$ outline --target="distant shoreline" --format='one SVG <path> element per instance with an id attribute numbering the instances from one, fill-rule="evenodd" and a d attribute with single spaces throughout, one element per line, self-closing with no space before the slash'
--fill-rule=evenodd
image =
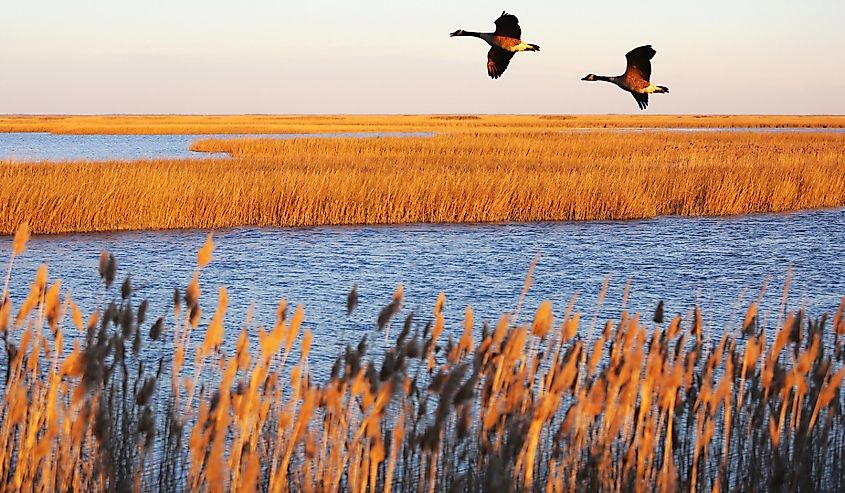
<path id="1" fill-rule="evenodd" d="M 762 128 L 794 127 L 803 128 L 845 128 L 845 115 L 814 116 L 790 115 L 647 115 L 73 115 L 43 115 L 0 116 L 0 132 L 47 132 L 65 134 L 181 134 L 208 133 L 218 134 L 355 132 L 365 128 L 369 131 L 400 131 L 407 132 L 430 131 L 445 132 L 530 131 L 578 128 L 615 128 L 626 127 L 671 128 L 755 127 Z"/>

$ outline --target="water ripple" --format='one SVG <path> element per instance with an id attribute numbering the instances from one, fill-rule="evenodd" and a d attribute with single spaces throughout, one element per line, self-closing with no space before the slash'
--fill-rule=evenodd
<path id="1" fill-rule="evenodd" d="M 703 307 L 709 333 L 715 336 L 735 314 L 733 307 L 740 298 L 743 306 L 756 297 L 765 278 L 772 278 L 764 307 L 774 323 L 788 266 L 794 268 L 790 307 L 805 306 L 815 313 L 835 311 L 845 291 L 845 209 L 832 210 L 722 218 L 691 218 L 669 217 L 635 221 L 559 223 L 290 228 L 234 228 L 217 232 L 215 259 L 201 276 L 205 312 L 209 317 L 216 303 L 217 287 L 229 287 L 228 337 L 233 343 L 250 303 L 256 303 L 258 324 L 273 324 L 276 305 L 281 298 L 305 306 L 305 325 L 313 329 L 315 368 L 327 363 L 341 345 L 373 330 L 379 309 L 388 302 L 398 283 L 405 283 L 406 307 L 415 311 L 420 322 L 427 321 L 439 292 L 446 292 L 447 334 L 461 332 L 464 308 L 471 303 L 477 319 L 495 321 L 502 312 L 513 311 L 533 256 L 541 254 L 523 319 L 545 298 L 553 301 L 559 316 L 572 294 L 579 293 L 577 308 L 591 315 L 604 277 L 613 275 L 602 317 L 613 317 L 619 313 L 626 280 L 633 282 L 627 308 L 650 313 L 659 300 L 665 300 L 667 315 L 686 314 L 696 303 Z M 100 250 L 109 250 L 118 258 L 119 276 L 130 274 L 138 296 L 151 298 L 151 315 L 168 313 L 174 287 L 184 288 L 193 273 L 196 251 L 205 239 L 202 230 L 35 236 L 24 255 L 17 260 L 10 294 L 19 307 L 40 262 L 49 262 L 51 277 L 59 277 L 83 308 L 91 310 L 98 294 L 97 266 Z M 345 296 L 354 283 L 360 294 L 359 308 L 348 320 L 345 313 Z M 0 248 L 9 253 L 11 238 L 0 238 Z"/>

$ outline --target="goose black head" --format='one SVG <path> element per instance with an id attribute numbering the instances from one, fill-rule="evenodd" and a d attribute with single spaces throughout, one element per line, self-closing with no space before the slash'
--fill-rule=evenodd
<path id="1" fill-rule="evenodd" d="M 596 79 L 596 75 L 591 73 L 581 79 L 583 81 L 595 81 Z"/>
<path id="2" fill-rule="evenodd" d="M 462 29 L 458 29 L 450 34 L 450 37 L 459 36 L 460 36 L 464 35 L 465 31 Z"/>

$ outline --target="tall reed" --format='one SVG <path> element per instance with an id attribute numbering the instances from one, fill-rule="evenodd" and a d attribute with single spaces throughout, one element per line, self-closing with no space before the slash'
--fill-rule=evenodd
<path id="1" fill-rule="evenodd" d="M 843 304 L 832 319 L 790 310 L 777 327 L 764 326 L 754 303 L 741 324 L 703 338 L 701 314 L 664 320 L 662 309 L 648 316 L 623 311 L 619 319 L 582 327 L 580 315 L 569 308 L 558 318 L 551 303 L 542 303 L 533 317 L 506 311 L 495 324 L 478 326 L 469 308 L 457 332 L 442 314 L 447 299 L 441 294 L 430 314 L 411 314 L 401 309 L 404 290 L 398 289 L 378 321 L 402 326 L 374 353 L 367 338 L 339 353 L 327 378 L 316 382 L 308 362 L 312 334 L 303 325 L 303 308 L 289 310 L 282 299 L 274 326 L 236 333 L 226 319 L 225 289 L 210 317 L 203 311 L 201 272 L 212 259 L 215 245 L 211 236 L 198 254 L 194 276 L 172 297 L 170 313 L 149 317 L 147 301 L 138 300 L 129 281 L 117 282 L 117 260 L 104 252 L 100 265 L 104 301 L 86 317 L 43 266 L 28 295 L 16 310 L 4 295 L 0 325 L 5 350 L 0 411 L 0 480 L 3 490 L 210 491 L 649 491 L 838 491 L 845 485 L 845 427 L 841 386 L 845 368 Z M 27 233 L 21 229 L 13 254 L 21 254 Z"/>

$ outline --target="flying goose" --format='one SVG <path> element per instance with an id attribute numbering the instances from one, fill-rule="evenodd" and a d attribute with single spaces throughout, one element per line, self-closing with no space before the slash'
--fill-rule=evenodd
<path id="1" fill-rule="evenodd" d="M 668 87 L 655 85 L 650 82 L 651 70 L 651 60 L 656 53 L 650 44 L 633 49 L 626 54 L 627 66 L 625 73 L 620 76 L 599 76 L 592 73 L 581 79 L 585 81 L 604 81 L 613 83 L 622 89 L 631 93 L 642 111 L 648 106 L 648 95 L 652 93 L 669 93 Z"/>
<path id="2" fill-rule="evenodd" d="M 500 77 L 509 65 L 511 59 L 516 52 L 525 51 L 539 51 L 539 46 L 521 41 L 521 30 L 519 26 L 517 17 L 503 11 L 500 17 L 495 21 L 496 29 L 494 33 L 482 33 L 467 31 L 460 29 L 450 34 L 451 37 L 460 36 L 469 36 L 481 38 L 491 46 L 488 53 L 487 70 L 490 77 L 496 79 Z"/>

